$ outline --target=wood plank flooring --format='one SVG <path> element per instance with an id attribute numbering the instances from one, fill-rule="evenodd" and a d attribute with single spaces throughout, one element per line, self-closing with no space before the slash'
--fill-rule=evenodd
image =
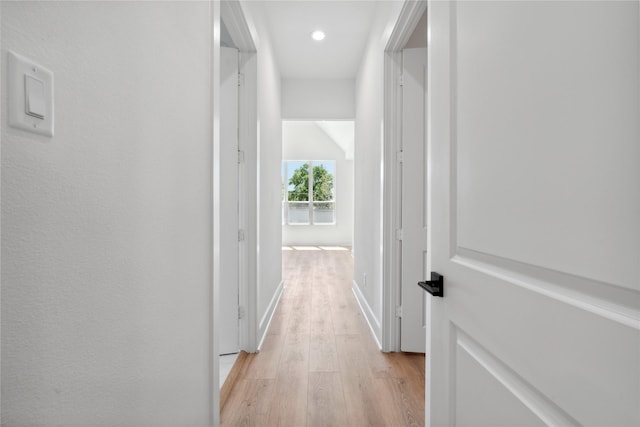
<path id="1" fill-rule="evenodd" d="M 224 426 L 424 426 L 424 394 L 425 362 L 424 355 L 407 353 L 383 353 L 378 350 L 351 290 L 353 273 L 353 259 L 349 250 L 283 250 L 283 272 L 285 289 L 260 353 L 243 356 L 234 368 L 238 372 L 222 407 L 221 419 Z"/>

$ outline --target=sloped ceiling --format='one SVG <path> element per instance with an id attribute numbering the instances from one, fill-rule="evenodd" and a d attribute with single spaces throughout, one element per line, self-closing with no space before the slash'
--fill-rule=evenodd
<path id="1" fill-rule="evenodd" d="M 345 156 L 347 160 L 353 160 L 354 156 L 354 149 L 355 129 L 353 121 L 316 121 L 316 125 L 321 129 L 345 152 Z"/>

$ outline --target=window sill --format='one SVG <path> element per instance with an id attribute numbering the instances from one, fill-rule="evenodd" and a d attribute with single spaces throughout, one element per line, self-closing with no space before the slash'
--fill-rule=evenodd
<path id="1" fill-rule="evenodd" d="M 338 224 L 335 222 L 331 223 L 327 223 L 313 224 L 283 224 L 283 226 L 298 227 L 318 227 L 331 226 L 335 226 Z"/>

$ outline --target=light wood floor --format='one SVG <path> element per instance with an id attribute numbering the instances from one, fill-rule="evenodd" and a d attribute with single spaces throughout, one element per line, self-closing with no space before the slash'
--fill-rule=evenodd
<path id="1" fill-rule="evenodd" d="M 424 396 L 425 360 L 423 354 L 393 353 L 382 353 L 378 350 L 351 290 L 353 271 L 353 260 L 349 250 L 283 250 L 283 271 L 285 290 L 259 354 L 243 354 L 235 368 L 237 376 L 222 407 L 222 425 L 227 426 L 424 426 Z"/>

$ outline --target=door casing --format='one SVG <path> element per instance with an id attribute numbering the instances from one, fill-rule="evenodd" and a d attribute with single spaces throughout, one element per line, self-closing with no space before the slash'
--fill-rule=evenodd
<path id="1" fill-rule="evenodd" d="M 257 59 L 257 50 L 253 34 L 255 30 L 250 29 L 239 1 L 235 0 L 216 1 L 210 0 L 213 26 L 212 79 L 213 92 L 211 96 L 213 115 L 212 144 L 212 168 L 213 190 L 211 211 L 212 215 L 212 246 L 213 258 L 212 266 L 211 353 L 211 382 L 210 391 L 211 411 L 210 415 L 211 425 L 220 425 L 219 344 L 218 345 L 220 306 L 220 228 L 220 162 L 224 159 L 220 159 L 220 100 L 218 95 L 220 87 L 220 23 L 223 18 L 225 24 L 240 52 L 240 73 L 242 77 L 239 94 L 239 149 L 244 152 L 244 161 L 239 164 L 239 227 L 244 230 L 245 239 L 239 250 L 239 303 L 244 309 L 244 316 L 240 321 L 240 349 L 249 352 L 257 351 L 257 249 Z M 235 157 L 224 161 L 238 161 Z"/>
<path id="2" fill-rule="evenodd" d="M 400 322 L 395 312 L 400 300 L 401 266 L 400 245 L 395 236 L 401 222 L 400 213 L 401 195 L 401 169 L 399 168 L 397 154 L 400 146 L 402 119 L 402 101 L 399 80 L 402 73 L 402 51 L 426 9 L 426 2 L 406 1 L 403 6 L 393 31 L 385 49 L 384 64 L 384 137 L 383 160 L 383 210 L 382 219 L 383 241 L 383 262 L 382 271 L 383 283 L 382 351 L 387 352 L 400 351 Z"/>
<path id="3" fill-rule="evenodd" d="M 240 74 L 239 95 L 239 112 L 238 116 L 239 134 L 238 146 L 240 151 L 238 170 L 239 229 L 244 231 L 244 239 L 239 246 L 239 304 L 243 315 L 240 321 L 240 349 L 250 353 L 257 352 L 257 307 L 256 303 L 257 297 L 256 279 L 257 261 L 256 249 L 257 223 L 257 104 L 257 51 L 252 34 L 238 0 L 221 1 L 221 16 L 239 51 L 239 70 Z M 237 159 L 227 159 L 232 162 Z"/>

